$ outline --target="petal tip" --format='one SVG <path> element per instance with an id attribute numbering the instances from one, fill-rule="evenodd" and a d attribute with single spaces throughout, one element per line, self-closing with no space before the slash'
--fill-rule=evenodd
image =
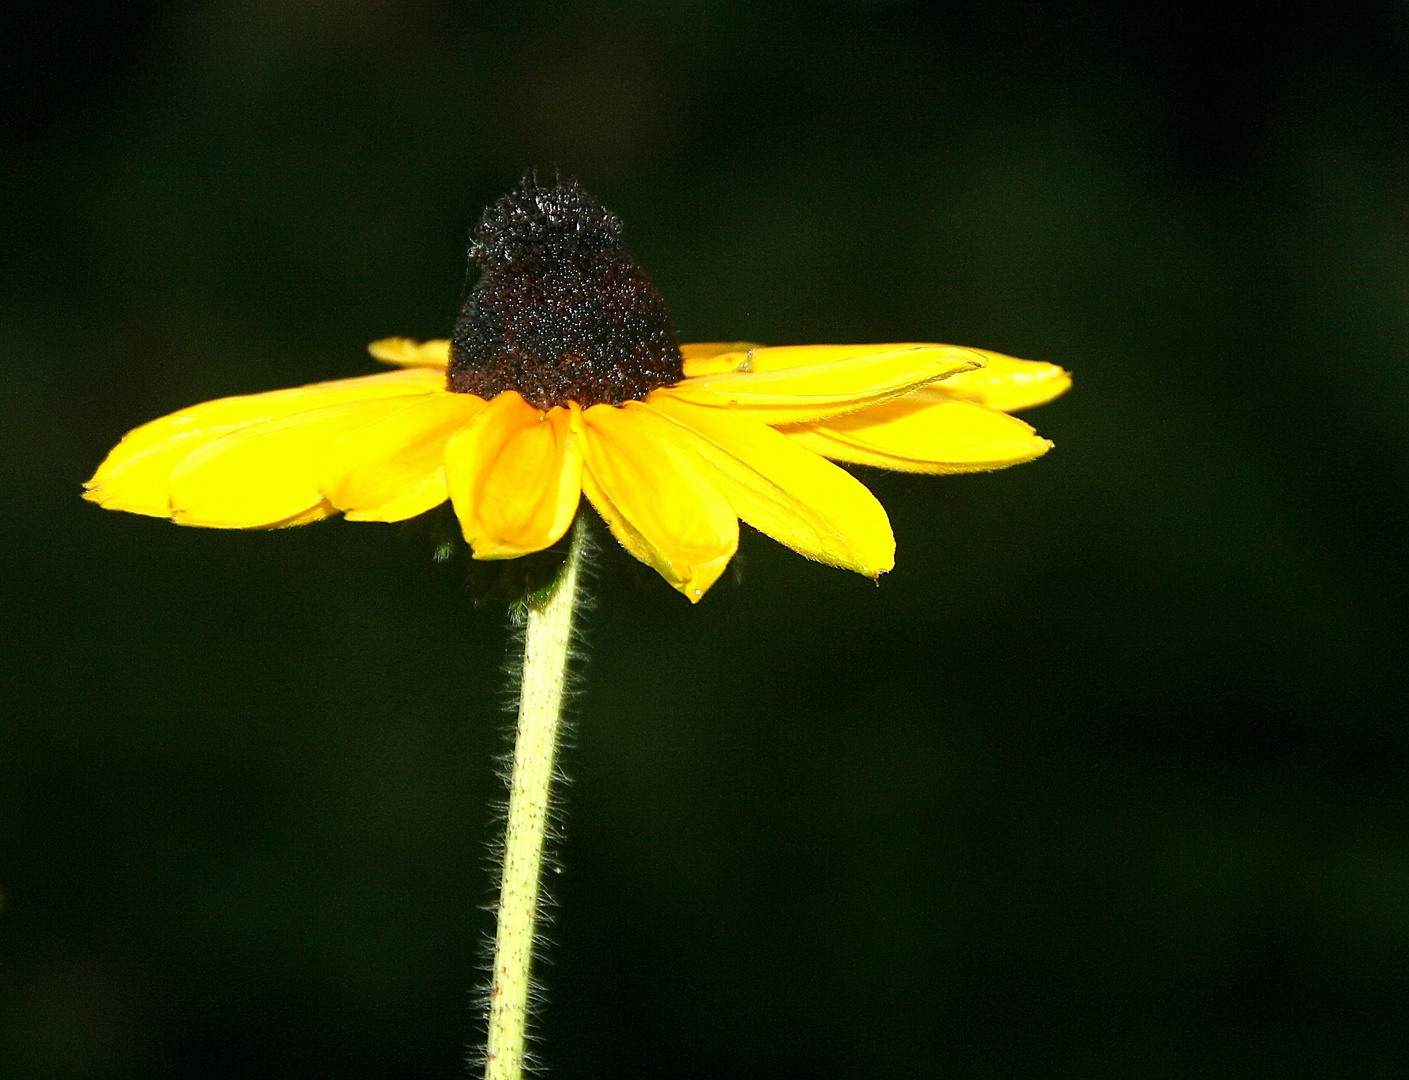
<path id="1" fill-rule="evenodd" d="M 708 561 L 683 568 L 686 576 L 682 580 L 678 580 L 658 566 L 657 571 L 693 605 L 698 604 L 723 574 L 734 554 L 732 550 L 728 554 Z M 677 569 L 673 564 L 668 568 L 673 571 Z"/>
<path id="2" fill-rule="evenodd" d="M 404 368 L 435 368 L 442 369 L 448 366 L 449 341 L 442 339 L 422 342 L 408 337 L 388 337 L 369 343 L 367 347 L 369 354 L 380 362 Z"/>

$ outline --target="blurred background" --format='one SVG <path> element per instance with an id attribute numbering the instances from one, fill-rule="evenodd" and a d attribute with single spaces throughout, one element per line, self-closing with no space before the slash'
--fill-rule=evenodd
<path id="1" fill-rule="evenodd" d="M 746 534 L 735 569 L 695 609 L 608 541 L 599 546 L 560 863 L 541 1057 L 557 1077 L 1180 1077 L 1401 1075 L 1409 1048 L 1409 744 L 1404 701 L 1409 535 L 1409 6 L 1377 0 L 1352 5 L 704 0 L 465 4 L 442 0 L 123 2 L 9 7 L 3 80 L 0 605 L 0 1075 L 17 1079 L 460 1077 L 477 1031 L 496 757 L 506 745 L 504 608 L 477 601 L 462 558 L 436 564 L 432 531 L 339 522 L 256 535 L 181 529 L 81 503 L 80 484 L 129 427 L 197 400 L 373 371 L 364 344 L 385 335 L 445 336 L 465 290 L 465 231 L 532 164 L 571 172 L 626 221 L 628 245 L 666 297 L 682 340 L 958 342 L 1061 363 L 1077 373 L 1072 394 L 1028 416 L 1058 447 L 1038 463 L 990 475 L 930 479 L 862 471 L 893 517 L 900 561 L 878 588 Z"/>

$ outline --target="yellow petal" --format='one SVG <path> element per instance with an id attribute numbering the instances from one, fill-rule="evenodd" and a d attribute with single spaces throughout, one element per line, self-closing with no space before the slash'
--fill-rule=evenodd
<path id="1" fill-rule="evenodd" d="M 737 549 L 738 524 L 735 512 L 688 447 L 678 427 L 652 410 L 630 404 L 622 408 L 599 404 L 579 414 L 584 454 L 583 489 L 615 536 L 629 552 L 658 571 L 672 586 L 696 603 L 718 578 Z"/>
<path id="2" fill-rule="evenodd" d="M 380 398 L 317 408 L 267 422 L 242 427 L 206 445 L 183 458 L 170 473 L 169 486 L 172 519 L 181 524 L 223 528 L 263 528 L 300 523 L 336 512 L 324 498 L 318 485 L 331 447 L 343 436 L 407 406 L 406 398 Z"/>
<path id="3" fill-rule="evenodd" d="M 756 528 L 807 557 L 873 578 L 893 568 L 895 543 L 886 512 L 870 491 L 850 474 L 747 415 L 684 402 L 653 394 L 645 407 L 659 410 L 693 435 L 692 445 L 718 473 L 719 485 L 740 517 Z"/>
<path id="4" fill-rule="evenodd" d="M 1071 385 L 1071 375 L 1060 367 L 1049 363 L 1023 360 L 984 350 L 977 350 L 985 358 L 985 367 L 972 371 L 958 373 L 915 393 L 935 399 L 958 398 L 1006 412 L 1029 408 L 1048 402 L 1064 393 Z"/>
<path id="5" fill-rule="evenodd" d="M 828 364 L 871 356 L 920 349 L 957 347 L 931 343 L 917 342 L 767 346 L 747 342 L 721 343 L 680 346 L 686 361 L 686 375 L 691 376 L 733 371 L 764 373 Z M 700 371 L 692 370 L 698 364 Z"/>
<path id="6" fill-rule="evenodd" d="M 682 344 L 680 350 L 684 363 L 684 373 L 688 377 L 732 370 L 748 350 L 761 348 L 756 342 L 703 342 Z"/>
<path id="7" fill-rule="evenodd" d="M 419 342 L 414 339 L 402 337 L 390 337 L 373 342 L 368 345 L 368 352 L 379 361 L 405 368 L 430 368 L 443 370 L 448 367 L 450 342 L 446 338 Z"/>
<path id="8" fill-rule="evenodd" d="M 581 491 L 581 454 L 566 408 L 552 408 L 545 414 L 528 404 L 514 391 L 498 394 L 472 421 L 449 441 L 445 456 L 449 490 L 466 539 L 479 559 L 513 558 L 549 547 L 564 534 L 576 513 Z"/>
<path id="9" fill-rule="evenodd" d="M 746 353 L 731 371 L 690 378 L 661 391 L 695 403 L 746 409 L 753 417 L 772 424 L 810 421 L 872 405 L 982 364 L 982 357 L 974 351 L 952 346 L 907 345 L 903 346 L 794 346 L 756 349 Z"/>
<path id="10" fill-rule="evenodd" d="M 133 453 L 124 452 L 117 464 L 113 463 L 114 455 L 125 448 L 121 445 L 109 456 L 93 479 L 86 484 L 83 497 L 105 508 L 164 518 L 171 518 L 169 486 L 171 473 L 180 462 L 197 450 L 226 436 L 234 429 L 225 428 L 162 441 Z"/>
<path id="11" fill-rule="evenodd" d="M 834 459 L 895 470 L 928 473 L 959 473 L 996 469 L 1031 460 L 1050 450 L 1051 442 L 1036 435 L 1032 427 L 1017 418 L 968 402 L 956 400 L 926 401 L 918 395 L 909 395 L 869 409 L 811 424 L 786 426 L 778 429 L 815 452 Z"/>
<path id="12" fill-rule="evenodd" d="M 482 399 L 468 394 L 445 394 L 418 398 L 396 412 L 343 437 L 330 450 L 319 485 L 324 497 L 350 520 L 401 521 L 440 505 L 448 496 L 444 460 L 447 441 L 486 406 Z"/>
<path id="13" fill-rule="evenodd" d="M 318 383 L 290 389 L 216 399 L 167 415 L 134 429 L 113 449 L 86 485 L 88 498 L 107 507 L 163 516 L 168 514 L 164 485 L 165 473 L 182 458 L 230 432 L 246 426 L 325 406 L 383 397 L 445 393 L 444 376 L 433 371 L 410 370 Z M 162 480 L 162 490 L 154 502 L 152 477 Z"/>

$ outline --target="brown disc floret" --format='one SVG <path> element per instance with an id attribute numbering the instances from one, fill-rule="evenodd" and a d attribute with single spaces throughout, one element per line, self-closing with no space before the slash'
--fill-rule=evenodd
<path id="1" fill-rule="evenodd" d="M 457 318 L 452 337 L 448 381 L 449 390 L 490 398 L 512 389 L 541 410 L 575 401 L 582 407 L 644 399 L 652 389 L 677 383 L 683 376 L 681 355 L 661 296 L 624 249 L 620 221 L 574 181 L 543 185 L 530 173 L 517 188 L 484 212 L 470 246 L 470 256 L 482 273 Z"/>

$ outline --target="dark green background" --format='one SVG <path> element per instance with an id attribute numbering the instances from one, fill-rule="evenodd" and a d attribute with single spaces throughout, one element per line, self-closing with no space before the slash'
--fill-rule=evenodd
<path id="1" fill-rule="evenodd" d="M 226 2 L 29 7 L 5 16 L 0 517 L 3 705 L 0 757 L 0 1075 L 7 1078 L 460 1077 L 488 929 L 486 855 L 506 720 L 505 615 L 471 600 L 462 563 L 433 564 L 430 542 L 389 526 L 330 523 L 272 534 L 188 531 L 79 502 L 79 485 L 125 429 L 190 402 L 374 370 L 363 345 L 387 334 L 445 335 L 462 294 L 466 227 L 531 164 L 563 167 L 626 219 L 628 243 L 667 299 L 683 340 L 950 340 L 1065 364 L 1077 389 L 1030 417 L 1058 448 L 1020 470 L 948 479 L 863 473 L 891 513 L 900 554 L 879 589 L 746 534 L 736 568 L 695 609 L 609 542 L 599 545 L 554 928 L 542 1057 L 557 1077 L 1396 1077 L 1409 1057 L 1409 736 L 1404 705 L 1409 558 L 1409 10 L 1402 5 L 973 4 L 732 2 L 479 4 Z"/>

